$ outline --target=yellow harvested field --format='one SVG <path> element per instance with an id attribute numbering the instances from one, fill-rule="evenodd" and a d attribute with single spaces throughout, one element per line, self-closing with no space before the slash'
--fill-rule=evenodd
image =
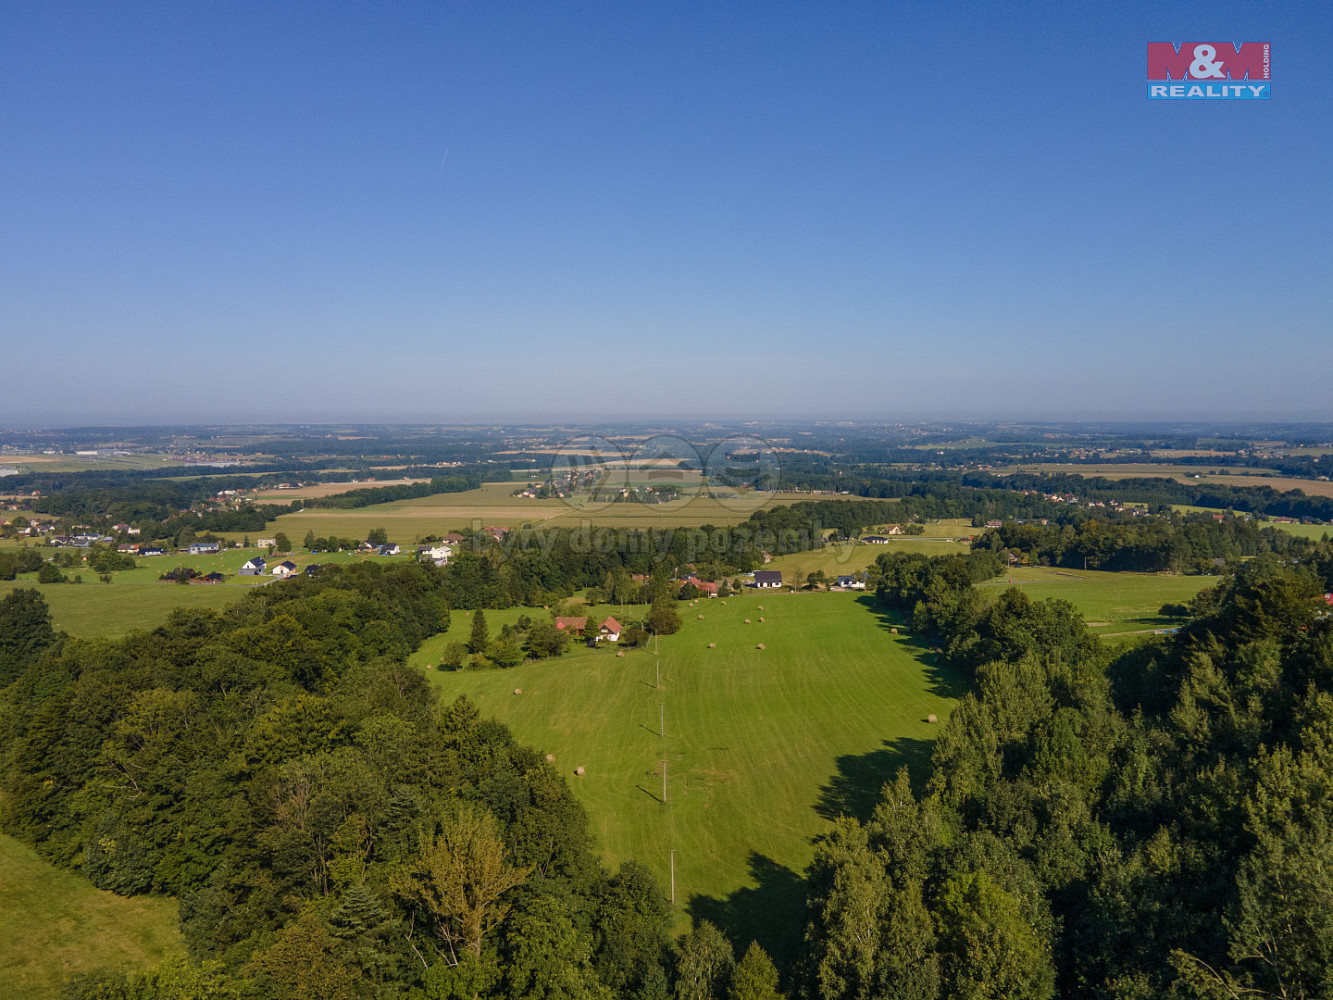
<path id="1" fill-rule="evenodd" d="M 262 501 L 287 501 L 332 496 L 360 489 L 409 485 L 428 481 L 420 478 L 404 478 L 400 479 L 360 481 L 356 480 L 338 483 L 318 483 L 294 489 L 269 489 L 246 494 L 251 499 Z"/>

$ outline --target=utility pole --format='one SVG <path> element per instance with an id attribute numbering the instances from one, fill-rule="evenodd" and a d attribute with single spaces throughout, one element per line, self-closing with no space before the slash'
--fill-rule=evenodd
<path id="1" fill-rule="evenodd" d="M 665 737 L 664 716 L 664 703 L 660 707 L 660 712 L 659 735 L 664 738 Z"/>
<path id="2" fill-rule="evenodd" d="M 667 802 L 667 760 L 665 755 L 662 760 L 663 795 L 662 796 L 662 800 L 664 804 Z"/>
<path id="3" fill-rule="evenodd" d="M 670 902 L 674 907 L 675 901 L 674 863 L 674 856 L 676 849 L 670 850 Z"/>

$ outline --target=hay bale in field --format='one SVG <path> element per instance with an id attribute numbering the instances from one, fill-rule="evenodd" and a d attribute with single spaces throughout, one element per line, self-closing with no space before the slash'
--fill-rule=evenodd
<path id="1" fill-rule="evenodd" d="M 515 694 L 513 695 L 521 695 L 523 692 L 521 688 L 515 688 L 513 693 Z"/>
<path id="2" fill-rule="evenodd" d="M 432 664 L 426 664 L 425 669 L 430 670 L 435 668 Z"/>
<path id="3" fill-rule="evenodd" d="M 761 617 L 758 619 L 760 623 L 766 622 L 764 617 Z"/>
<path id="4" fill-rule="evenodd" d="M 926 721 L 930 724 L 934 724 L 938 722 L 937 716 L 934 714 L 929 714 Z"/>
<path id="5" fill-rule="evenodd" d="M 625 652 L 622 650 L 617 652 L 617 658 L 622 658 L 625 656 Z"/>
<path id="6" fill-rule="evenodd" d="M 554 763 L 555 759 L 554 754 L 549 753 L 545 755 L 546 762 Z"/>
<path id="7" fill-rule="evenodd" d="M 702 620 L 704 619 L 704 615 L 700 613 L 697 617 L 698 620 Z"/>
<path id="8" fill-rule="evenodd" d="M 744 620 L 744 624 L 751 624 L 751 619 L 747 618 L 745 619 Z"/>
<path id="9" fill-rule="evenodd" d="M 759 650 L 763 650 L 766 648 L 764 643 L 759 643 L 756 648 Z"/>
<path id="10" fill-rule="evenodd" d="M 891 629 L 891 634 L 897 635 L 898 633 L 898 628 L 894 627 L 892 628 Z"/>
<path id="11" fill-rule="evenodd" d="M 712 642 L 708 643 L 708 648 L 711 649 L 716 648 L 716 644 Z"/>
<path id="12" fill-rule="evenodd" d="M 765 609 L 762 605 L 758 605 L 757 610 L 761 611 Z"/>
<path id="13" fill-rule="evenodd" d="M 574 772 L 576 776 L 583 776 L 585 773 L 585 767 L 581 766 L 576 767 Z"/>

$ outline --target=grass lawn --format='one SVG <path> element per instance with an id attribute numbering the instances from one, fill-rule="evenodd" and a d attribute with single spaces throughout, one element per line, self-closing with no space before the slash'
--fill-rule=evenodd
<path id="1" fill-rule="evenodd" d="M 757 938 L 780 963 L 798 955 L 804 897 L 803 872 L 813 856 L 812 842 L 838 813 L 867 816 L 884 782 L 903 764 L 922 777 L 937 726 L 926 723 L 928 713 L 945 721 L 962 689 L 961 679 L 937 666 L 922 646 L 906 635 L 891 635 L 890 623 L 857 594 L 749 594 L 742 597 L 680 605 L 683 630 L 661 641 L 660 652 L 578 649 L 565 657 L 500 671 L 430 673 L 447 699 L 465 692 L 483 712 L 508 724 L 519 739 L 552 754 L 588 810 L 597 843 L 609 863 L 635 858 L 653 868 L 667 889 L 673 849 L 678 913 L 711 920 L 728 930 L 740 951 Z M 447 641 L 467 639 L 472 616 L 455 611 L 449 634 L 426 641 L 415 662 L 435 662 Z M 492 634 L 524 611 L 486 612 Z M 642 615 L 641 609 L 626 609 L 623 623 Z M 660 661 L 662 690 L 655 686 Z"/>
<path id="2" fill-rule="evenodd" d="M 53 867 L 28 848 L 9 837 L 0 835 L 0 997 L 55 1000 L 63 976 L 100 967 L 144 969 L 183 954 L 175 900 L 146 897 L 126 898 L 97 889 L 77 875 Z"/>
<path id="3" fill-rule="evenodd" d="M 1018 586 L 1033 600 L 1057 598 L 1069 601 L 1084 615 L 1091 633 L 1110 636 L 1179 626 L 1182 620 L 1161 617 L 1156 612 L 1165 603 L 1185 604 L 1201 590 L 1220 582 L 1218 577 L 1091 571 L 1046 567 L 1014 567 L 995 580 L 979 585 L 982 590 L 997 594 L 1011 584 Z"/>
<path id="4" fill-rule="evenodd" d="M 34 581 L 35 574 L 27 574 L 15 581 L 0 582 L 0 597 L 16 587 L 32 587 L 40 591 L 51 609 L 54 627 L 81 638 L 100 636 L 121 637 L 133 631 L 153 628 L 165 621 L 171 610 L 179 606 L 214 608 L 222 608 L 239 599 L 243 592 L 237 588 L 221 585 L 181 585 L 170 583 L 132 584 L 102 584 L 86 573 L 84 583 L 38 585 Z"/>

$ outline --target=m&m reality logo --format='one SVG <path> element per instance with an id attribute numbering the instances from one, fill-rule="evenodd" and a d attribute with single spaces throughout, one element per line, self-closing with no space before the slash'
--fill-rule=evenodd
<path id="1" fill-rule="evenodd" d="M 1149 100 L 1270 100 L 1270 43 L 1203 42 L 1193 43 L 1150 42 L 1147 47 L 1148 95 Z"/>

